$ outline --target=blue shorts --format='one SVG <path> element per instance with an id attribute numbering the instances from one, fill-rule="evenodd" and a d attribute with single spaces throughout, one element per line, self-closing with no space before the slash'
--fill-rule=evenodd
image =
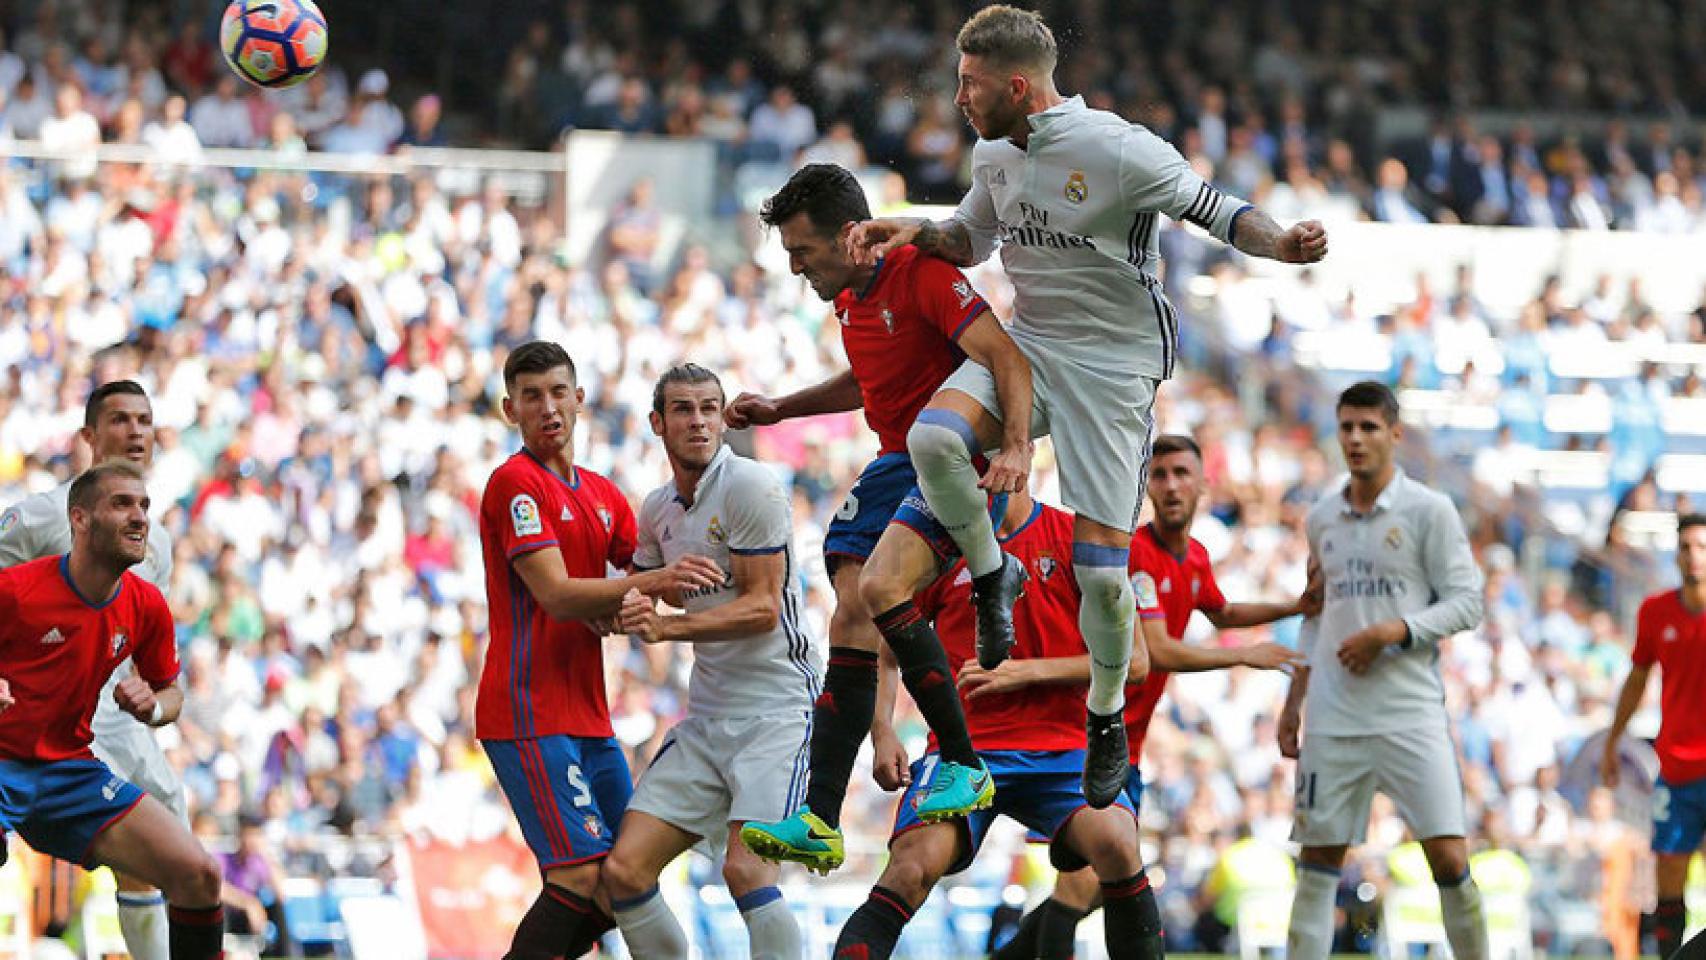
<path id="1" fill-rule="evenodd" d="M 1706 777 L 1677 785 L 1671 785 L 1661 777 L 1656 784 L 1653 797 L 1654 828 L 1651 849 L 1657 854 L 1689 854 L 1699 849 L 1706 838 Z"/>
<path id="2" fill-rule="evenodd" d="M 481 741 L 529 846 L 542 870 L 599 860 L 609 853 L 634 787 L 622 750 L 615 739 L 554 735 L 531 739 Z"/>
<path id="3" fill-rule="evenodd" d="M 996 816 L 1007 815 L 1050 843 L 1051 863 L 1062 872 L 1080 869 L 1089 863 L 1083 856 L 1065 846 L 1061 830 L 1074 815 L 1089 807 L 1082 793 L 1082 775 L 1085 753 L 1084 749 L 1060 751 L 979 751 L 995 782 L 994 806 L 957 821 L 963 831 L 964 851 L 947 870 L 948 874 L 958 873 L 969 867 Z M 916 805 L 929 785 L 939 757 L 932 752 L 911 764 L 912 782 L 898 804 L 890 843 L 904 833 L 925 825 L 916 815 Z M 1135 822 L 1137 815 L 1128 794 L 1121 794 L 1115 805 L 1131 814 Z"/>
<path id="4" fill-rule="evenodd" d="M 1128 778 L 1124 793 L 1134 813 L 1141 812 L 1141 801 L 1144 788 L 1139 765 L 1133 763 L 1129 768 Z M 1026 840 L 1030 843 L 1051 843 L 1051 838 L 1034 830 L 1027 832 Z"/>
<path id="5" fill-rule="evenodd" d="M 854 484 L 827 530 L 824 543 L 826 567 L 832 577 L 839 562 L 849 560 L 862 563 L 869 558 L 882 534 L 891 522 L 907 527 L 922 538 L 945 566 L 958 557 L 958 548 L 929 507 L 916 481 L 916 473 L 906 453 L 890 453 L 881 456 L 869 463 Z M 1007 503 L 1004 494 L 991 499 L 990 512 L 997 525 Z"/>
<path id="6" fill-rule="evenodd" d="M 0 830 L 15 830 L 36 851 L 90 868 L 95 865 L 88 859 L 91 847 L 100 833 L 130 812 L 145 796 L 141 790 L 112 772 L 107 765 L 93 758 L 34 763 L 0 759 Z"/>

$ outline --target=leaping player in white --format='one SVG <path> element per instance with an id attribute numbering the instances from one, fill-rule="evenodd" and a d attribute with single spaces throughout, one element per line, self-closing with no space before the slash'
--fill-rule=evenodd
<path id="1" fill-rule="evenodd" d="M 768 468 L 735 453 L 723 444 L 725 394 L 715 374 L 691 363 L 666 370 L 655 386 L 651 426 L 664 443 L 674 477 L 646 497 L 639 513 L 635 568 L 662 567 L 690 554 L 710 558 L 726 571 L 723 584 L 670 600 L 686 612 L 660 617 L 650 599 L 631 591 L 625 600 L 617 626 L 646 643 L 681 642 L 695 645 L 686 716 L 667 736 L 636 788 L 602 873 L 625 942 L 637 960 L 685 960 L 689 952 L 685 934 L 657 891 L 662 868 L 703 839 L 726 852 L 724 879 L 747 925 L 753 960 L 800 960 L 801 935 L 777 886 L 779 865 L 761 860 L 737 839 L 744 821 L 782 821 L 803 801 L 807 782 L 812 704 L 820 689 L 816 654 L 801 621 L 803 607 L 794 559 L 791 508 L 779 478 Z"/>
<path id="2" fill-rule="evenodd" d="M 1342 488 L 1326 495 L 1310 512 L 1306 524 L 1311 560 L 1322 572 L 1324 595 L 1321 614 L 1306 621 L 1298 644 L 1309 665 L 1297 668 L 1278 729 L 1281 753 L 1298 761 L 1293 839 L 1302 845 L 1287 952 L 1295 960 L 1324 960 L 1330 953 L 1338 876 L 1347 848 L 1365 839 L 1372 796 L 1376 788 L 1390 797 L 1426 855 L 1440 894 L 1444 924 L 1453 955 L 1461 960 L 1487 960 L 1489 949 L 1480 896 L 1469 872 L 1462 782 L 1438 669 L 1438 641 L 1479 624 L 1483 612 L 1482 579 L 1458 513 L 1449 498 L 1409 478 L 1394 462 L 1394 447 L 1402 435 L 1397 398 L 1381 383 L 1361 382 L 1343 391 L 1337 403 L 1338 439 L 1350 474 Z"/>
<path id="3" fill-rule="evenodd" d="M 132 671 L 121 665 L 104 686 L 91 725 L 94 736 L 93 752 L 115 772 L 159 800 L 188 824 L 182 786 L 147 726 L 119 708 L 112 691 Z M 152 461 L 155 441 L 152 408 L 144 389 L 134 381 L 124 380 L 103 384 L 90 393 L 80 434 L 93 451 L 92 464 L 123 458 L 146 470 Z M 0 514 L 0 568 L 70 551 L 72 536 L 67 506 L 70 481 L 48 491 L 30 496 Z M 117 878 L 120 927 L 128 949 L 134 960 L 168 960 L 169 948 L 165 901 L 160 891 L 140 880 L 119 873 Z M 146 557 L 131 570 L 164 592 L 170 588 L 174 545 L 163 524 L 150 523 Z"/>
<path id="4" fill-rule="evenodd" d="M 1325 230 L 1312 220 L 1283 229 L 1261 211 L 1202 180 L 1174 147 L 1141 126 L 1062 95 L 1054 86 L 1057 46 L 1041 15 L 1001 4 L 980 9 L 960 30 L 957 104 L 977 132 L 970 189 L 949 221 L 871 220 L 855 227 L 848 242 L 864 263 L 906 243 L 964 267 L 983 261 L 997 247 L 1017 295 L 1010 334 L 1033 367 L 1033 434 L 1052 434 L 1058 460 L 1063 501 L 1075 514 L 1073 573 L 1082 589 L 1079 621 L 1092 661 L 1084 794 L 1098 809 L 1112 803 L 1126 784 L 1128 754 L 1121 712 L 1134 637 L 1135 599 L 1126 572 L 1128 551 L 1142 501 L 1155 391 L 1174 372 L 1178 321 L 1158 279 L 1160 216 L 1187 221 L 1246 254 L 1293 263 L 1318 262 L 1328 249 Z M 1012 645 L 1012 608 L 1022 591 L 1024 571 L 999 548 L 972 458 L 1001 443 L 1000 409 L 991 371 L 969 361 L 950 377 L 909 434 L 908 445 L 928 505 L 961 550 L 974 579 L 980 663 L 992 669 Z M 927 570 L 932 558 L 922 555 L 912 567 Z"/>

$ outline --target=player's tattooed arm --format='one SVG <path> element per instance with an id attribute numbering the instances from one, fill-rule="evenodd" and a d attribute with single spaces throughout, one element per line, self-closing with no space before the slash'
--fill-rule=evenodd
<path id="1" fill-rule="evenodd" d="M 1303 264 L 1316 262 L 1324 258 L 1327 252 L 1327 237 L 1324 227 L 1317 221 L 1302 221 L 1289 228 L 1282 228 L 1268 214 L 1250 205 L 1235 215 L 1230 232 L 1232 245 L 1248 255 L 1290 263 Z"/>
<path id="2" fill-rule="evenodd" d="M 946 221 L 921 221 L 917 234 L 912 242 L 920 250 L 962 267 L 973 266 L 975 262 L 970 234 L 966 226 L 957 220 L 950 219 Z"/>

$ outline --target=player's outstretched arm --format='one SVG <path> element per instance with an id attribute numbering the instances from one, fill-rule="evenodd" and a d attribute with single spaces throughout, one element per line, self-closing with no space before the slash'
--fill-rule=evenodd
<path id="1" fill-rule="evenodd" d="M 1283 228 L 1264 212 L 1252 206 L 1245 209 L 1234 218 L 1230 234 L 1230 241 L 1235 248 L 1249 255 L 1294 264 L 1306 264 L 1320 261 L 1327 255 L 1328 243 L 1326 231 L 1320 221 L 1302 221 L 1289 228 Z"/>
<path id="2" fill-rule="evenodd" d="M 1001 407 L 1003 436 L 1000 451 L 992 458 L 979 485 L 993 494 L 1018 492 L 1026 487 L 1032 463 L 1031 420 L 1033 401 L 1032 373 L 1028 361 L 991 311 L 984 309 L 961 334 L 956 342 L 967 356 L 991 372 Z"/>
<path id="3" fill-rule="evenodd" d="M 739 593 L 734 601 L 701 612 L 659 615 L 648 598 L 641 604 L 634 603 L 635 591 L 624 603 L 618 625 L 620 630 L 649 643 L 670 642 L 708 643 L 745 640 L 766 637 L 779 623 L 786 570 L 785 553 L 757 555 L 733 554 L 731 558 L 732 577 Z"/>
<path id="4" fill-rule="evenodd" d="M 723 579 L 722 571 L 715 563 L 703 557 L 688 556 L 660 569 L 636 573 L 626 578 L 573 578 L 568 576 L 560 551 L 555 547 L 546 547 L 517 556 L 511 563 L 533 599 L 555 620 L 593 620 L 612 617 L 619 613 L 624 596 L 631 588 L 653 597 L 672 590 L 704 589 L 720 584 Z"/>
<path id="5" fill-rule="evenodd" d="M 1600 763 L 1600 776 L 1606 786 L 1614 788 L 1618 786 L 1620 775 L 1618 760 L 1618 743 L 1645 695 L 1651 668 L 1650 664 L 1637 664 L 1632 667 L 1621 688 L 1611 726 L 1605 739 L 1604 748 Z"/>
<path id="6" fill-rule="evenodd" d="M 785 420 L 855 410 L 863 407 L 863 396 L 851 370 L 846 370 L 825 381 L 777 398 L 746 392 L 741 393 L 724 408 L 725 423 L 732 429 L 771 425 Z"/>
<path id="7" fill-rule="evenodd" d="M 969 229 L 961 220 L 932 221 L 920 218 L 888 218 L 864 221 L 854 225 L 847 238 L 848 249 L 856 263 L 868 266 L 874 264 L 893 250 L 910 243 L 924 253 L 935 256 L 961 267 L 969 267 L 978 262 Z"/>

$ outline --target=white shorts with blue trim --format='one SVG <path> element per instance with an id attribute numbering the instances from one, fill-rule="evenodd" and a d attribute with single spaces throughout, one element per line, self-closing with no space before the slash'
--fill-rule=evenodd
<path id="1" fill-rule="evenodd" d="M 748 718 L 686 717 L 670 731 L 648 769 L 642 775 L 628 806 L 705 839 L 714 850 L 725 849 L 729 822 L 778 821 L 790 816 L 804 801 L 809 768 L 810 716 L 804 712 L 797 715 Z"/>

